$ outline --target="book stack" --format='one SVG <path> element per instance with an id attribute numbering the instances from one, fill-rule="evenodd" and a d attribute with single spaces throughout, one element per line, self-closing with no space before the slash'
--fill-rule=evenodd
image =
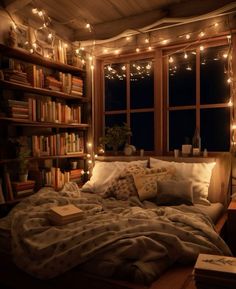
<path id="1" fill-rule="evenodd" d="M 81 181 L 81 177 L 83 172 L 83 169 L 72 169 L 74 170 L 70 170 L 70 176 L 69 180 L 72 182 L 79 182 Z"/>
<path id="2" fill-rule="evenodd" d="M 29 106 L 28 101 L 25 101 L 8 99 L 6 102 L 5 106 L 6 106 L 7 115 L 12 118 L 21 119 L 29 119 Z"/>
<path id="3" fill-rule="evenodd" d="M 56 79 L 55 77 L 51 76 L 46 76 L 45 79 L 45 88 L 55 91 L 61 92 L 62 90 L 62 82 Z"/>
<path id="4" fill-rule="evenodd" d="M 199 255 L 194 268 L 194 276 L 196 287 L 199 289 L 236 289 L 236 258 L 232 257 L 216 255 L 204 254 L 199 254 Z"/>
<path id="5" fill-rule="evenodd" d="M 71 94 L 75 96 L 83 96 L 83 80 L 81 78 L 74 76 L 72 76 L 71 90 Z"/>
<path id="6" fill-rule="evenodd" d="M 27 77 L 27 73 L 26 73 L 22 71 L 17 70 L 9 68 L 10 69 L 3 69 L 4 79 L 15 83 L 26 85 L 30 86 L 30 82 L 29 84 Z"/>
<path id="7" fill-rule="evenodd" d="M 33 194 L 34 192 L 35 181 L 33 180 L 26 180 L 28 181 L 20 182 L 14 181 L 10 184 L 12 184 L 12 187 L 15 198 L 19 198 L 24 197 L 28 195 Z"/>
<path id="8" fill-rule="evenodd" d="M 59 206 L 55 206 L 49 209 L 49 218 L 52 223 L 56 225 L 63 225 L 69 223 L 74 222 L 81 219 L 84 215 L 84 214 L 83 210 L 79 209 L 79 208 L 72 204 L 67 204 L 69 205 Z"/>

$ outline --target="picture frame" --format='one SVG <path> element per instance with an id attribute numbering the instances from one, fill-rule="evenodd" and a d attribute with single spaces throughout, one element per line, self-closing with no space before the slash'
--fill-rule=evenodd
<path id="1" fill-rule="evenodd" d="M 44 50 L 42 46 L 37 42 L 34 44 L 36 44 L 35 49 L 34 49 L 36 54 L 40 55 L 41 56 L 45 55 L 44 54 Z"/>
<path id="2" fill-rule="evenodd" d="M 27 26 L 22 25 L 18 25 L 16 31 L 16 47 L 19 48 L 26 49 L 27 46 L 29 42 L 29 31 Z"/>

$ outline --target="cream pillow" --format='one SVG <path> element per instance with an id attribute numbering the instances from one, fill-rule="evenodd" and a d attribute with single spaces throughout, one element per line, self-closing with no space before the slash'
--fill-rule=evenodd
<path id="1" fill-rule="evenodd" d="M 207 200 L 208 194 L 208 190 L 212 173 L 212 169 L 215 167 L 215 162 L 205 163 L 204 162 L 200 163 L 187 163 L 183 162 L 165 161 L 153 158 L 150 158 L 150 167 L 153 168 L 173 167 L 175 169 L 174 176 L 175 179 L 180 181 L 183 180 L 188 180 L 192 182 L 193 190 L 193 204 L 203 204 L 208 205 L 211 203 Z"/>
<path id="2" fill-rule="evenodd" d="M 92 173 L 90 180 L 85 183 L 81 189 L 84 191 L 92 192 L 97 193 L 104 193 L 109 185 L 122 171 L 129 166 L 131 166 L 136 165 L 144 168 L 147 167 L 147 159 L 142 161 L 121 162 L 117 161 L 113 162 L 108 162 L 96 161 Z"/>
<path id="3" fill-rule="evenodd" d="M 150 199 L 156 197 L 157 193 L 157 181 L 170 179 L 172 175 L 169 171 L 165 170 L 158 170 L 157 172 L 153 172 L 153 169 L 149 169 L 149 172 L 144 173 L 140 174 L 133 174 L 133 177 L 139 198 L 142 201 L 148 199 Z"/>

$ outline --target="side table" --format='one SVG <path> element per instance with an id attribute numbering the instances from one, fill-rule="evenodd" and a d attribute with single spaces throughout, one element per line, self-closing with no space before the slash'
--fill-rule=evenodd
<path id="1" fill-rule="evenodd" d="M 231 201 L 228 208 L 228 212 L 227 229 L 227 242 L 234 256 L 236 256 L 236 201 Z"/>

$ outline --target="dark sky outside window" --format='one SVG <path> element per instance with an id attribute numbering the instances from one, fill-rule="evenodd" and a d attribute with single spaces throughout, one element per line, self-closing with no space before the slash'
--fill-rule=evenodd
<path id="1" fill-rule="evenodd" d="M 130 89 L 131 105 L 131 109 L 142 108 L 152 108 L 154 104 L 154 86 L 153 69 L 153 65 L 152 61 L 148 60 L 141 60 L 139 61 L 131 62 L 130 67 Z"/>
<path id="2" fill-rule="evenodd" d="M 196 101 L 196 55 L 191 52 L 186 52 L 186 54 L 182 53 L 175 54 L 169 58 L 169 105 L 170 107 L 174 106 L 178 106 L 195 105 Z"/>
<path id="3" fill-rule="evenodd" d="M 228 151 L 230 147 L 230 108 L 228 107 L 226 108 L 204 109 L 201 110 L 201 133 L 202 149 L 206 148 L 207 150 L 212 151 Z"/>
<path id="4" fill-rule="evenodd" d="M 154 113 L 152 112 L 144 112 L 142 113 L 132 113 L 131 116 L 131 129 L 133 134 L 131 138 L 131 143 L 136 146 L 137 149 L 141 149 L 148 150 L 150 151 L 154 149 Z"/>
<path id="5" fill-rule="evenodd" d="M 227 62 L 228 46 L 222 46 L 218 47 L 213 47 L 205 49 L 201 52 L 201 62 L 200 77 L 201 99 L 201 104 L 224 103 L 229 101 L 229 85 L 227 82 Z"/>
<path id="6" fill-rule="evenodd" d="M 186 139 L 188 139 L 188 143 L 192 144 L 192 139 L 194 134 L 195 128 L 195 124 L 196 114 L 195 110 L 181 110 L 179 111 L 170 111 L 169 114 L 169 150 L 178 149 L 182 150 L 181 149 L 183 144 L 187 142 Z"/>
<path id="7" fill-rule="evenodd" d="M 107 65 L 104 67 L 105 81 L 105 110 L 108 111 L 117 110 L 121 110 L 126 109 L 126 68 L 125 64 L 113 64 L 111 65 Z"/>

